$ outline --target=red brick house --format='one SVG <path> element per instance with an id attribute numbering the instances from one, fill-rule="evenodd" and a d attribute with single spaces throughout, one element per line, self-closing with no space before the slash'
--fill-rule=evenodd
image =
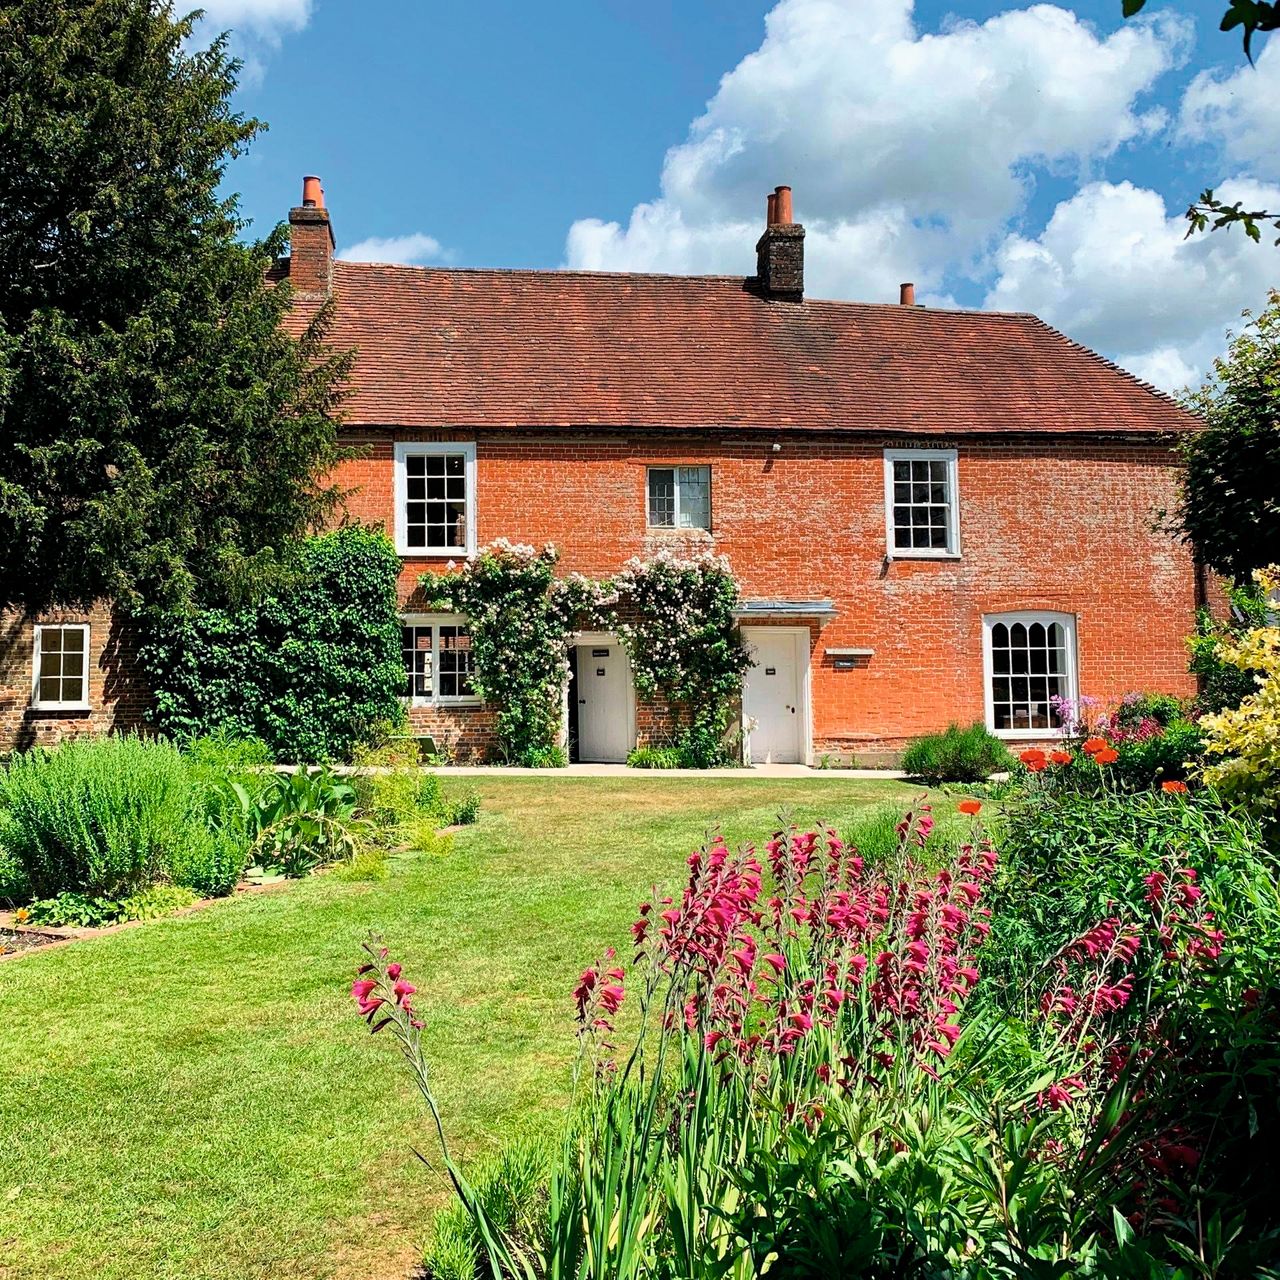
<path id="1" fill-rule="evenodd" d="M 292 257 L 283 267 L 302 309 L 336 298 L 335 345 L 359 350 L 345 421 L 363 456 L 340 470 L 354 517 L 384 523 L 401 552 L 407 698 L 414 725 L 464 757 L 492 746 L 492 715 L 471 694 L 466 619 L 426 613 L 417 579 L 497 538 L 561 549 L 561 569 L 602 577 L 661 547 L 710 548 L 727 556 L 742 587 L 741 629 L 757 661 L 744 684 L 743 711 L 751 760 L 812 761 L 826 752 L 882 761 L 917 733 L 978 719 L 1014 741 L 1053 737 L 1052 697 L 1114 699 L 1136 688 L 1192 694 L 1185 642 L 1202 589 L 1187 549 L 1155 528 L 1177 490 L 1176 438 L 1198 424 L 1168 398 L 1030 315 L 942 310 L 915 305 L 911 286 L 892 304 L 828 302 L 804 296 L 803 237 L 785 187 L 771 197 L 755 277 L 700 277 L 390 266 L 338 262 L 318 180 L 306 180 L 303 205 L 291 211 Z M 565 720 L 575 757 L 618 761 L 661 720 L 636 698 L 616 636 L 578 636 Z M 28 664 L 14 682 L 26 718 L 44 683 Z M 98 662 L 98 635 L 87 634 L 88 666 Z"/>

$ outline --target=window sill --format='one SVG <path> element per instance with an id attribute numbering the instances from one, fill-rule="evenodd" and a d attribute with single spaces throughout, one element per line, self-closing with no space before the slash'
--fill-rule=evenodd
<path id="1" fill-rule="evenodd" d="M 925 551 L 915 552 L 900 550 L 893 550 L 886 553 L 886 559 L 890 561 L 957 561 L 962 558 L 960 552 L 942 551 Z"/>
<path id="2" fill-rule="evenodd" d="M 426 698 L 402 699 L 402 703 L 412 710 L 431 709 L 441 709 L 476 708 L 485 706 L 483 698 L 473 697 L 457 698 L 425 699 Z"/>
<path id="3" fill-rule="evenodd" d="M 1047 739 L 1060 740 L 1065 736 L 1063 730 L 1059 728 L 1046 728 L 1044 729 L 989 729 L 992 734 L 1001 740 L 1016 741 L 1043 740 Z"/>
<path id="4" fill-rule="evenodd" d="M 645 536 L 654 537 L 697 536 L 711 538 L 714 533 L 714 529 L 697 526 L 661 526 L 645 525 Z"/>
<path id="5" fill-rule="evenodd" d="M 61 704 L 34 704 L 29 704 L 28 711 L 34 715 L 82 717 L 92 714 L 93 708 L 89 703 Z"/>
<path id="6" fill-rule="evenodd" d="M 457 547 L 444 549 L 412 548 L 397 545 L 396 551 L 398 556 L 403 559 L 420 560 L 465 560 L 473 557 L 476 553 L 474 548 L 467 548 Z"/>

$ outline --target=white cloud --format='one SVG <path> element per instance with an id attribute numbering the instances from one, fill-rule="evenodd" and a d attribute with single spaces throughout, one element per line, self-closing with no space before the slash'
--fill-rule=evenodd
<path id="1" fill-rule="evenodd" d="M 1164 125 L 1162 113 L 1142 111 L 1136 99 L 1184 56 L 1190 26 L 1173 17 L 1131 24 L 1103 39 L 1067 10 L 1043 4 L 999 14 L 984 23 L 952 22 L 938 33 L 919 33 L 912 21 L 910 0 L 781 0 L 768 16 L 765 42 L 727 74 L 686 141 L 667 153 L 658 200 L 637 206 L 626 225 L 587 218 L 572 225 L 567 242 L 568 264 L 603 269 L 749 271 L 765 193 L 780 180 L 793 183 L 798 216 L 807 224 L 807 275 L 811 293 L 877 297 L 909 277 L 929 288 L 940 287 L 944 272 L 966 263 L 1026 201 L 1033 165 L 1086 175 L 1093 163 Z"/>
<path id="2" fill-rule="evenodd" d="M 1280 179 L 1280 38 L 1269 39 L 1252 66 L 1243 60 L 1232 72 L 1224 73 L 1221 69 L 1199 73 L 1188 86 L 1180 108 L 1180 132 L 1184 139 L 1218 144 L 1227 160 L 1259 179 Z"/>
<path id="3" fill-rule="evenodd" d="M 448 261 L 451 256 L 434 237 L 423 233 L 412 233 L 393 237 L 369 237 L 343 249 L 336 256 L 345 261 L 413 265 L 434 261 Z"/>
<path id="4" fill-rule="evenodd" d="M 996 254 L 998 276 L 984 303 L 995 309 L 1032 311 L 1081 342 L 1111 354 L 1124 366 L 1164 389 L 1175 390 L 1198 379 L 1223 347 L 1224 330 L 1238 320 L 1241 309 L 1265 304 L 1267 252 L 1236 229 L 1188 238 L 1181 210 L 1168 211 L 1160 194 L 1128 183 L 1091 183 L 1059 205 L 1038 237 L 1008 236 Z M 1238 179 L 1221 184 L 1223 199 L 1275 204 L 1280 201 L 1280 189 Z"/>
<path id="5" fill-rule="evenodd" d="M 232 30 L 236 32 L 250 32 L 275 44 L 283 33 L 302 30 L 307 24 L 311 16 L 312 0 L 204 0 L 200 6 L 204 10 L 206 23 L 218 30 Z"/>
<path id="6" fill-rule="evenodd" d="M 218 34 L 230 32 L 229 49 L 242 63 L 239 79 L 242 87 L 255 88 L 265 79 L 268 56 L 279 48 L 285 35 L 301 31 L 309 23 L 314 0 L 202 0 L 203 18 L 193 30 L 192 45 L 203 48 Z"/>

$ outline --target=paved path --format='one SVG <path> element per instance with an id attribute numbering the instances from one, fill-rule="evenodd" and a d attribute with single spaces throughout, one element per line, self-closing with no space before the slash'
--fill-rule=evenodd
<path id="1" fill-rule="evenodd" d="M 674 777 L 745 779 L 749 777 L 823 779 L 902 779 L 908 775 L 900 771 L 867 769 L 818 769 L 798 764 L 776 764 L 739 768 L 698 770 L 694 769 L 677 769 L 661 770 L 632 768 L 622 764 L 570 764 L 567 768 L 539 769 L 498 766 L 435 766 L 432 771 L 442 775 L 465 776 L 506 776 L 521 775 L 554 777 L 613 778 L 623 777 L 632 779 Z"/>

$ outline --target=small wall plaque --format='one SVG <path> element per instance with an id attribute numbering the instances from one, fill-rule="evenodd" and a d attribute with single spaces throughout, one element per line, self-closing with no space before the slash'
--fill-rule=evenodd
<path id="1" fill-rule="evenodd" d="M 606 675 L 606 669 L 602 667 L 596 669 L 596 674 L 598 677 L 602 677 Z"/>
<path id="2" fill-rule="evenodd" d="M 768 676 L 772 676 L 776 675 L 776 668 L 770 667 L 765 668 L 765 674 Z"/>
<path id="3" fill-rule="evenodd" d="M 593 648 L 591 654 L 592 657 L 597 658 L 608 657 L 610 653 L 609 648 Z"/>

